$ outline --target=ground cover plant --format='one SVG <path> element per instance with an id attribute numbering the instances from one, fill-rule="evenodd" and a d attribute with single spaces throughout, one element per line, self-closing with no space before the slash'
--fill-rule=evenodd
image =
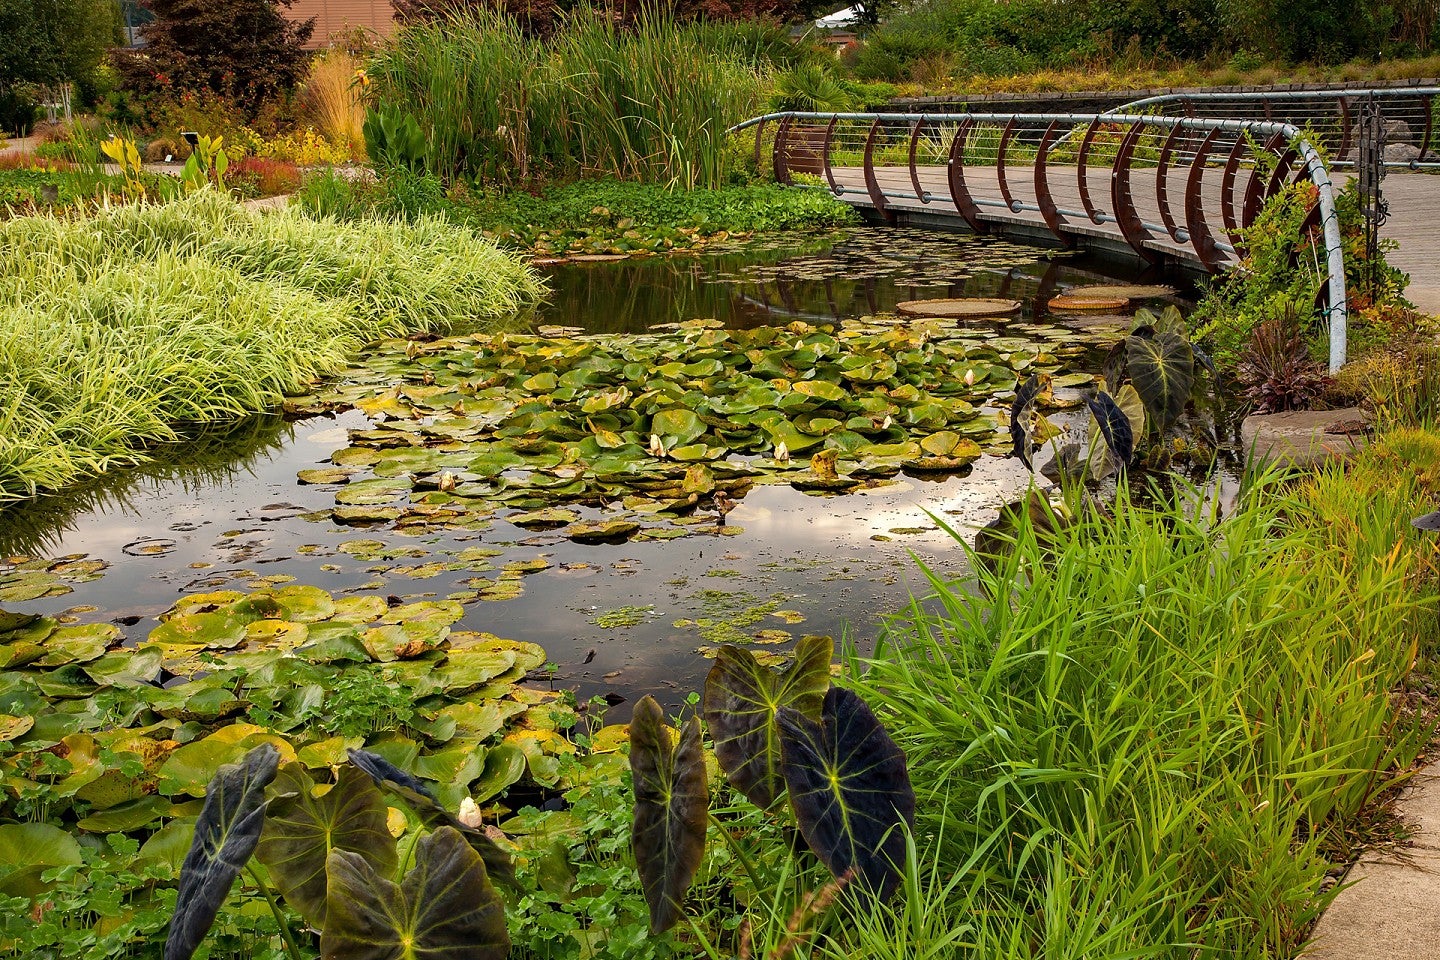
<path id="1" fill-rule="evenodd" d="M 424 343 L 389 340 L 348 377 L 289 406 L 306 413 L 358 408 L 372 419 L 331 456 L 332 467 L 301 478 L 335 484 L 336 507 L 316 518 L 418 531 L 439 527 L 487 528 L 496 517 L 584 542 L 672 538 L 724 526 L 725 503 L 758 483 L 784 483 L 815 493 L 854 491 L 909 471 L 936 475 L 961 470 L 989 449 L 1003 453 L 997 418 L 983 407 L 1013 387 L 1017 370 L 1054 374 L 1053 385 L 1073 389 L 1093 382 L 1094 374 L 1069 371 L 1087 349 L 1052 327 L 1049 340 L 929 321 L 901 323 L 847 322 L 838 329 L 804 324 L 725 331 L 712 321 L 693 321 L 646 334 L 580 335 L 575 331 L 541 331 L 546 335 L 484 334 Z M 1082 404 L 1047 391 L 1043 401 L 1052 408 Z"/>
<path id="2" fill-rule="evenodd" d="M 785 189 L 772 183 L 724 187 L 711 190 L 682 190 L 663 185 L 590 180 L 546 187 L 535 193 L 455 186 L 446 192 L 437 180 L 392 168 L 379 182 L 359 181 L 326 171 L 310 176 L 292 202 L 314 215 L 350 220 L 367 217 L 441 215 L 480 231 L 506 245 L 523 248 L 543 258 L 583 255 L 643 255 L 696 249 L 735 234 L 824 229 L 858 222 L 854 209 L 826 193 Z"/>
<path id="3" fill-rule="evenodd" d="M 112 208 L 92 216 L 64 215 L 23 217 L 0 222 L 0 328 L 5 334 L 0 360 L 0 490 L 7 499 L 28 496 L 145 456 L 145 446 L 177 438 L 189 427 L 271 409 L 316 377 L 340 369 L 357 347 L 382 336 L 499 320 L 542 293 L 542 283 L 528 269 L 470 231 L 432 219 L 408 224 L 337 224 L 291 215 L 262 215 L 244 210 L 226 199 L 204 191 L 177 203 Z"/>

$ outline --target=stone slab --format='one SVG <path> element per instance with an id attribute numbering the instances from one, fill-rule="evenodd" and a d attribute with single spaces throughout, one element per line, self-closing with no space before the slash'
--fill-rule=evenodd
<path id="1" fill-rule="evenodd" d="M 1297 466 L 1313 466 L 1336 456 L 1349 456 L 1367 442 L 1364 434 L 1331 433 L 1326 431 L 1334 426 L 1363 420 L 1364 416 L 1357 407 L 1323 411 L 1303 411 L 1248 416 L 1241 425 L 1242 448 L 1251 459 L 1267 462 L 1285 461 Z"/>
<path id="2" fill-rule="evenodd" d="M 1440 834 L 1440 764 L 1431 764 L 1413 776 L 1397 803 L 1397 812 L 1412 830 L 1412 844 L 1395 851 L 1365 854 L 1346 877 L 1347 887 L 1340 892 L 1321 919 L 1303 956 L 1307 960 L 1428 960 L 1440 955 Z"/>

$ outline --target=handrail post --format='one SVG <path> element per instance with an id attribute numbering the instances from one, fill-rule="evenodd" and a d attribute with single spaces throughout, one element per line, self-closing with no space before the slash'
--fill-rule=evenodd
<path id="1" fill-rule="evenodd" d="M 822 148 L 822 164 L 825 176 L 834 195 L 839 196 L 844 192 L 834 175 L 830 160 L 833 134 L 838 120 L 838 115 L 832 115 L 827 126 Z"/>
<path id="2" fill-rule="evenodd" d="M 895 219 L 893 214 L 889 213 L 884 192 L 880 187 L 874 169 L 873 154 L 881 119 L 877 116 L 872 122 L 865 148 L 863 158 L 865 183 L 871 200 L 878 214 L 889 223 L 893 224 Z"/>
<path id="3" fill-rule="evenodd" d="M 966 117 L 959 123 L 952 139 L 947 166 L 947 175 L 953 204 L 972 230 L 978 233 L 988 233 L 988 225 L 980 219 L 979 209 L 965 184 L 964 169 L 964 159 L 965 143 L 973 124 L 973 119 Z"/>

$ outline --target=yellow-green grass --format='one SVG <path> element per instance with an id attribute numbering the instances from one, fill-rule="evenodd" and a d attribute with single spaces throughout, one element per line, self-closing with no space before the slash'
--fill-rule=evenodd
<path id="1" fill-rule="evenodd" d="M 1440 435 L 1410 429 L 1389 435 L 1347 471 L 1337 465 L 1298 485 L 1282 486 L 1274 476 L 1254 485 L 1227 515 L 1184 498 L 1149 507 L 1121 498 L 1111 517 L 1087 520 L 1042 545 L 1024 530 L 1014 558 L 967 584 L 932 577 L 935 595 L 892 624 L 859 683 L 907 754 L 920 800 L 911 873 L 893 911 L 856 910 L 851 932 L 814 956 L 1011 958 L 1188 957 L 1292 958 L 1326 902 L 1326 871 L 1353 854 L 1351 839 L 1372 805 L 1413 764 L 1432 730 L 1399 695 L 1435 635 L 1436 545 L 1408 523 L 1440 497 Z"/>
<path id="2" fill-rule="evenodd" d="M 535 272 L 473 232 L 436 219 L 344 224 L 285 213 L 251 212 L 218 195 L 204 192 L 169 205 L 135 205 L 103 210 L 92 217 L 36 216 L 0 222 L 0 499 L 11 500 L 50 491 L 120 464 L 139 462 L 153 445 L 182 437 L 188 427 L 271 409 L 315 379 L 340 369 L 359 346 L 384 336 L 502 319 L 544 292 Z"/>

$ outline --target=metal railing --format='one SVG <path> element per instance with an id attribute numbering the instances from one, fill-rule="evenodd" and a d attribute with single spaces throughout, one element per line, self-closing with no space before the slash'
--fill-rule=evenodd
<path id="1" fill-rule="evenodd" d="M 1306 128 L 1328 150 L 1331 167 L 1354 167 L 1357 158 L 1360 105 L 1372 98 L 1380 103 L 1387 127 L 1387 157 L 1383 164 L 1392 169 L 1440 169 L 1440 157 L 1435 149 L 1439 87 L 1435 86 L 1397 87 L 1168 93 L 1142 98 L 1107 111 L 1107 115 L 1160 113 L 1180 116 L 1279 121 Z"/>
<path id="2" fill-rule="evenodd" d="M 799 176 L 849 202 L 870 207 L 892 224 L 900 213 L 939 212 L 962 218 L 974 231 L 1043 232 L 1067 246 L 1094 242 L 1118 244 L 1153 264 L 1181 258 L 1216 273 L 1239 262 L 1244 229 L 1254 222 L 1267 198 L 1300 179 L 1314 183 L 1314 205 L 1303 229 L 1316 234 L 1327 279 L 1317 306 L 1330 321 L 1330 369 L 1344 364 L 1347 309 L 1343 254 L 1329 173 L 1321 155 L 1294 124 L 1272 121 L 1145 114 L 865 113 L 782 112 L 754 118 L 731 129 L 756 128 L 755 158 L 758 165 L 768 144 L 776 180 L 793 185 Z"/>

